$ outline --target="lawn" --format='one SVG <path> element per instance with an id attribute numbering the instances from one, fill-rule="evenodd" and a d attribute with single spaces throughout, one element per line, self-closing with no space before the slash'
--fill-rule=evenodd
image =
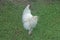
<path id="1" fill-rule="evenodd" d="M 32 13 L 33 15 L 37 15 L 39 17 L 38 21 L 38 25 L 37 23 L 35 30 L 34 28 L 33 33 L 30 37 L 30 35 L 28 35 L 27 31 L 23 28 L 22 19 L 22 13 L 25 7 L 25 5 L 21 4 L 16 5 L 8 1 L 9 2 L 7 2 L 0 4 L 0 40 L 60 40 L 60 2 L 58 1 L 52 2 L 54 3 L 48 3 L 50 4 L 42 2 L 40 4 L 40 1 L 36 2 L 36 1 L 32 3 L 31 7 Z"/>

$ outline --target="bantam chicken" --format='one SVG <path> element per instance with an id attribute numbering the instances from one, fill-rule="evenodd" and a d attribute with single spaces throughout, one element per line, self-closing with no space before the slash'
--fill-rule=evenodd
<path id="1" fill-rule="evenodd" d="M 32 32 L 33 28 L 35 28 L 36 25 L 38 20 L 38 16 L 34 16 L 31 14 L 31 10 L 29 9 L 30 5 L 28 4 L 24 10 L 23 12 L 22 19 L 23 25 L 26 30 L 28 30 L 28 32 L 29 36 Z"/>

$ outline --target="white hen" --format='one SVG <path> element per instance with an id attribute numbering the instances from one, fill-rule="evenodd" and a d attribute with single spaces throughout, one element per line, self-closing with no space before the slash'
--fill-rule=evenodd
<path id="1" fill-rule="evenodd" d="M 22 19 L 24 28 L 29 31 L 28 34 L 30 35 L 31 34 L 34 27 L 36 26 L 38 18 L 37 16 L 34 16 L 31 14 L 31 10 L 29 9 L 30 5 L 27 5 L 23 12 Z"/>

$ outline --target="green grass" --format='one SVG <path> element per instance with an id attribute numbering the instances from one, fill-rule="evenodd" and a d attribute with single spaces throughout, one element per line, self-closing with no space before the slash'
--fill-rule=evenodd
<path id="1" fill-rule="evenodd" d="M 21 16 L 22 18 L 22 13 L 25 7 L 26 6 L 21 5 L 23 4 L 17 5 L 15 5 L 9 2 L 8 3 L 2 4 L 0 4 L 1 5 L 0 8 L 0 40 L 60 40 L 60 3 L 59 2 L 55 2 L 52 4 L 43 4 L 36 2 L 33 3 L 31 8 L 33 16 L 34 15 L 40 16 L 39 17 L 38 23 L 36 27 L 33 31 L 33 33 L 30 37 L 27 32 L 23 27 L 22 22 Z"/>

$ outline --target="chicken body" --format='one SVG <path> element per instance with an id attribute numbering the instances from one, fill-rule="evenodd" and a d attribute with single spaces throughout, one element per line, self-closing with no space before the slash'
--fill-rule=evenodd
<path id="1" fill-rule="evenodd" d="M 23 12 L 22 19 L 24 28 L 29 31 L 28 34 L 31 34 L 34 27 L 36 26 L 38 17 L 37 16 L 33 16 L 31 13 L 31 10 L 29 9 L 30 5 L 27 5 Z"/>

